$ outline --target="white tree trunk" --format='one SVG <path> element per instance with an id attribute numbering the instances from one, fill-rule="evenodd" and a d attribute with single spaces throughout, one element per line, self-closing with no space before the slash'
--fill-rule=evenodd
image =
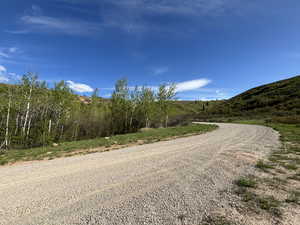
<path id="1" fill-rule="evenodd" d="M 25 119 L 22 130 L 23 132 L 24 135 L 26 131 L 26 127 L 28 122 L 29 113 L 30 109 L 31 98 L 32 90 L 32 86 L 31 86 L 28 98 L 27 106 L 26 111 Z"/>
<path id="2" fill-rule="evenodd" d="M 32 117 L 30 117 L 28 124 L 27 132 L 26 136 L 28 137 L 30 132 L 31 124 Z"/>
<path id="3" fill-rule="evenodd" d="M 49 121 L 48 132 L 50 135 L 51 131 L 52 121 L 51 119 Z"/>
<path id="4" fill-rule="evenodd" d="M 16 126 L 14 134 L 17 135 L 17 134 L 19 127 L 19 119 L 20 115 L 18 112 L 16 119 Z"/>
<path id="5" fill-rule="evenodd" d="M 11 94 L 9 94 L 8 108 L 7 112 L 6 125 L 5 140 L 5 147 L 7 148 L 9 144 L 9 140 L 8 142 L 9 136 L 9 123 L 10 117 L 11 101 Z"/>
<path id="6" fill-rule="evenodd" d="M 146 114 L 146 125 L 145 123 L 147 129 L 148 128 L 150 127 L 149 120 L 148 116 Z"/>
<path id="7" fill-rule="evenodd" d="M 165 126 L 167 129 L 168 125 L 168 114 L 166 114 L 165 122 Z"/>

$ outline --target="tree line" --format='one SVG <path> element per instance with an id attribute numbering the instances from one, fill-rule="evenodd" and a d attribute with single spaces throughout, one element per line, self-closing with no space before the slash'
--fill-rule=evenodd
<path id="1" fill-rule="evenodd" d="M 67 141 L 71 141 L 135 132 L 144 127 L 161 126 L 168 127 L 170 107 L 176 95 L 176 85 L 161 84 L 157 91 L 146 86 L 133 88 L 129 87 L 126 79 L 118 80 L 115 85 L 115 88 L 110 99 L 104 99 L 99 97 L 98 91 L 96 88 L 90 98 L 84 100 L 73 92 L 64 81 L 56 83 L 51 89 L 45 81 L 40 81 L 34 73 L 27 73 L 22 78 L 19 84 L 13 85 L 3 85 L 0 89 L 0 150 L 12 148 L 25 148 L 48 145 L 55 142 L 56 143 Z"/>

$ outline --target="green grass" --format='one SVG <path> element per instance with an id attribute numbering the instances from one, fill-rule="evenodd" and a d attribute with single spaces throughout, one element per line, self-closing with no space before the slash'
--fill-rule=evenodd
<path id="1" fill-rule="evenodd" d="M 266 120 L 240 120 L 235 122 L 245 124 L 262 125 L 271 127 L 280 133 L 280 139 L 282 143 L 282 148 L 271 153 L 268 159 L 260 160 L 257 162 L 256 167 L 265 172 L 272 172 L 272 177 L 259 179 L 259 183 L 257 180 L 256 188 L 260 189 L 262 185 L 273 189 L 286 191 L 288 195 L 285 201 L 287 203 L 292 203 L 299 204 L 300 192 L 292 190 L 289 186 L 289 181 L 293 180 L 296 181 L 300 181 L 300 174 L 298 170 L 300 163 L 300 128 L 299 124 L 268 123 Z M 247 187 L 248 183 L 243 180 L 236 184 L 238 189 L 237 194 L 241 196 L 242 200 L 249 206 L 249 209 L 253 209 L 257 208 L 266 211 L 275 216 L 280 217 L 282 213 L 280 208 L 281 202 L 272 196 L 256 194 Z M 284 174 L 283 178 L 280 177 Z"/>
<path id="2" fill-rule="evenodd" d="M 236 193 L 237 194 L 241 197 L 242 201 L 246 203 L 249 208 L 249 210 L 251 209 L 255 211 L 259 208 L 259 209 L 264 210 L 276 216 L 280 216 L 281 214 L 279 208 L 281 204 L 281 202 L 273 197 L 274 196 L 265 196 L 261 195 L 261 196 L 251 191 L 244 187 L 238 186 Z"/>
<path id="3" fill-rule="evenodd" d="M 258 205 L 261 209 L 265 210 L 270 211 L 273 209 L 278 208 L 280 205 L 280 201 L 279 201 L 272 196 L 267 196 L 265 197 L 260 197 L 257 199 Z"/>
<path id="4" fill-rule="evenodd" d="M 237 186 L 242 187 L 250 188 L 254 188 L 258 185 L 257 184 L 256 180 L 252 177 L 248 176 L 250 177 L 243 177 L 239 179 L 235 182 Z"/>
<path id="5" fill-rule="evenodd" d="M 265 184 L 269 187 L 272 187 L 274 189 L 285 189 L 285 185 L 289 184 L 288 183 L 288 180 L 280 178 L 281 177 L 266 177 L 261 179 L 260 179 L 262 184 L 263 183 Z"/>
<path id="6" fill-rule="evenodd" d="M 291 203 L 300 204 L 300 192 L 298 191 L 292 191 L 289 196 L 286 200 L 287 203 Z"/>
<path id="7" fill-rule="evenodd" d="M 264 172 L 268 172 L 269 169 L 273 169 L 274 167 L 274 166 L 267 163 L 262 160 L 259 160 L 256 165 L 256 167 L 264 171 Z"/>
<path id="8" fill-rule="evenodd" d="M 136 143 L 141 140 L 144 143 L 150 143 L 159 141 L 174 137 L 196 134 L 199 134 L 211 131 L 217 128 L 217 126 L 213 125 L 193 124 L 191 125 L 174 127 L 166 128 L 150 129 L 146 131 L 140 132 L 113 136 L 108 138 L 98 138 L 94 139 L 60 143 L 57 147 L 51 146 L 42 147 L 20 150 L 8 150 L 4 152 L 0 153 L 0 165 L 4 165 L 9 163 L 13 163 L 19 161 L 26 161 L 48 159 L 53 159 L 59 157 L 71 155 L 78 150 L 82 150 L 93 149 L 99 147 L 104 147 L 108 148 L 113 145 L 126 145 L 132 143 Z"/>
<path id="9" fill-rule="evenodd" d="M 290 170 L 297 170 L 298 168 L 298 166 L 294 163 L 285 163 L 287 164 L 283 164 L 282 166 L 287 169 Z"/>

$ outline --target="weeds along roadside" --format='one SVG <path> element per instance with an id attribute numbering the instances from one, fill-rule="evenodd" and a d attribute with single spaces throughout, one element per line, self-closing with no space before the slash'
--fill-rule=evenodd
<path id="1" fill-rule="evenodd" d="M 258 124 L 268 126 L 276 130 L 280 133 L 280 139 L 282 143 L 281 148 L 270 153 L 270 154 L 267 158 L 257 161 L 255 174 L 241 177 L 234 182 L 234 191 L 239 197 L 243 204 L 250 212 L 258 214 L 260 213 L 269 214 L 269 216 L 278 221 L 283 221 L 287 208 L 291 207 L 300 209 L 300 139 L 300 126 L 296 124 L 263 123 L 259 122 Z M 255 121 L 244 121 L 240 123 L 254 124 L 255 124 Z"/>
<path id="2" fill-rule="evenodd" d="M 87 154 L 97 152 L 103 152 L 123 148 L 128 146 L 145 144 L 182 137 L 201 134 L 217 129 L 217 125 L 193 124 L 187 124 L 189 125 L 175 127 L 146 129 L 139 132 L 100 138 L 98 138 L 87 140 L 76 141 L 60 143 L 55 145 L 28 149 L 7 150 L 0 154 L 0 165 L 11 164 L 20 161 L 42 160 L 47 159 L 49 160 L 60 157 L 64 157 L 82 154 Z"/>
<path id="3" fill-rule="evenodd" d="M 300 211 L 300 126 L 296 124 L 267 123 L 262 120 L 236 120 L 231 122 L 246 124 L 261 125 L 268 126 L 276 130 L 280 133 L 280 139 L 282 143 L 281 148 L 273 151 L 263 159 L 259 160 L 253 164 L 254 170 L 252 173 L 238 178 L 234 181 L 232 189 L 222 195 L 222 208 L 218 207 L 206 215 L 202 220 L 201 225 L 228 225 L 277 224 L 277 225 L 298 224 L 287 221 L 295 216 L 292 214 Z"/>

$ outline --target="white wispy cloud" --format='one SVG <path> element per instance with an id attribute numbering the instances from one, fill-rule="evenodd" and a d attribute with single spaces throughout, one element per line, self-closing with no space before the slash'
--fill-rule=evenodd
<path id="1" fill-rule="evenodd" d="M 185 1 L 179 0 L 165 0 L 161 1 L 153 0 L 112 0 L 114 1 L 108 0 L 93 0 L 89 1 L 83 0 L 59 0 L 71 4 L 95 4 L 100 5 L 109 4 L 119 8 L 121 8 L 142 13 L 148 13 L 150 12 L 156 14 L 186 14 L 191 15 L 192 13 L 198 16 L 205 13 L 212 13 L 219 10 L 223 11 L 224 8 L 232 6 L 237 1 L 235 0 L 183 0 Z"/>
<path id="2" fill-rule="evenodd" d="M 233 1 L 227 0 L 184 0 L 186 1 L 178 0 L 168 0 L 160 1 L 152 0 L 148 1 L 142 0 L 118 0 L 116 1 L 109 1 L 113 4 L 119 7 L 121 7 L 134 10 L 138 10 L 145 13 L 150 12 L 154 14 L 182 14 L 191 16 L 192 15 L 196 15 L 198 16 L 202 14 L 212 13 L 216 13 L 216 11 L 223 10 L 226 5 Z"/>
<path id="3" fill-rule="evenodd" d="M 87 35 L 100 31 L 100 28 L 98 24 L 91 22 L 84 21 L 80 20 L 63 18 L 58 18 L 46 16 L 44 16 L 26 15 L 21 18 L 21 20 L 25 25 L 29 25 L 28 29 L 32 31 L 36 31 L 47 32 L 56 31 L 62 33 L 73 35 Z"/>
<path id="4" fill-rule="evenodd" d="M 6 75 L 7 69 L 2 65 L 0 65 L 0 81 L 1 83 L 5 83 L 9 81 L 8 77 Z"/>
<path id="5" fill-rule="evenodd" d="M 224 14 L 227 9 L 232 10 L 239 0 L 164 0 L 162 1 L 152 0 L 92 0 L 88 1 L 84 0 L 57 0 L 65 3 L 60 5 L 62 10 L 72 11 L 71 15 L 75 12 L 85 13 L 90 16 L 93 15 L 93 21 L 89 21 L 72 17 L 57 17 L 48 15 L 39 5 L 32 5 L 30 9 L 25 11 L 25 15 L 19 18 L 23 25 L 20 29 L 6 31 L 13 34 L 24 34 L 32 32 L 57 32 L 72 35 L 80 35 L 91 36 L 96 33 L 101 32 L 106 29 L 118 29 L 124 32 L 136 34 L 142 34 L 145 32 L 154 32 L 158 34 L 165 33 L 176 33 L 183 35 L 183 30 L 189 31 L 195 29 L 194 25 L 182 26 L 179 22 L 189 18 L 189 21 L 199 22 L 199 18 L 207 16 L 218 16 Z M 154 16 L 173 16 L 177 19 L 172 23 L 165 24 L 159 20 L 153 20 Z M 178 32 L 178 26 L 181 26 L 181 32 Z M 86 5 L 94 7 L 85 7 Z"/>
<path id="6" fill-rule="evenodd" d="M 22 76 L 12 72 L 10 72 L 6 75 L 8 75 L 8 79 L 13 82 L 17 82 L 21 80 L 22 78 Z"/>
<path id="7" fill-rule="evenodd" d="M 7 71 L 6 67 L 5 67 L 2 65 L 0 65 L 0 74 L 5 73 Z"/>
<path id="8" fill-rule="evenodd" d="M 1 75 L 0 73 L 0 83 L 5 83 L 9 82 L 9 80 L 5 75 Z"/>
<path id="9" fill-rule="evenodd" d="M 202 87 L 204 88 L 197 89 L 190 92 L 186 92 L 180 93 L 179 94 L 180 99 L 185 100 L 201 100 L 205 101 L 210 100 L 217 100 L 228 99 L 232 97 L 238 93 L 240 91 L 236 90 L 227 88 L 210 88 Z"/>
<path id="10" fill-rule="evenodd" d="M 16 47 L 11 47 L 7 50 L 11 53 L 16 53 L 18 50 L 18 48 Z"/>
<path id="11" fill-rule="evenodd" d="M 178 92 L 182 92 L 195 90 L 203 87 L 211 83 L 211 81 L 207 79 L 195 79 L 197 80 L 193 80 L 177 83 L 176 86 L 176 91 Z"/>
<path id="12" fill-rule="evenodd" d="M 25 14 L 19 18 L 19 22 L 23 26 L 18 29 L 5 31 L 12 34 L 27 34 L 33 32 L 55 32 L 72 35 L 89 35 L 94 34 L 98 32 L 102 29 L 101 24 L 94 22 L 79 19 L 72 17 L 71 18 L 67 17 L 58 17 L 45 15 L 41 7 L 37 5 L 32 5 L 30 9 L 25 11 Z"/>
<path id="13" fill-rule="evenodd" d="M 185 26 L 180 25 L 179 21 L 185 21 L 185 19 L 189 17 L 189 21 L 199 22 L 199 18 L 207 17 L 214 17 L 228 13 L 226 10 L 233 10 L 240 0 L 164 0 L 162 1 L 152 0 L 92 0 L 88 1 L 84 0 L 58 0 L 69 4 L 73 9 L 75 5 L 81 9 L 86 5 L 94 5 L 92 6 L 89 14 L 94 13 L 95 9 L 98 9 L 98 24 L 102 29 L 111 28 L 116 28 L 128 33 L 138 34 L 146 32 L 156 32 L 157 34 L 166 33 L 178 33 L 178 26 L 181 26 L 181 30 L 180 35 L 184 34 L 183 30 L 189 31 L 197 28 L 193 25 Z M 153 20 L 153 16 L 173 16 L 177 19 L 172 23 L 165 24 L 160 20 Z"/>
<path id="14" fill-rule="evenodd" d="M 7 48 L 0 48 L 0 57 L 4 58 L 8 58 L 12 57 L 13 54 L 17 53 L 18 49 L 17 47 L 11 47 Z"/>
<path id="15" fill-rule="evenodd" d="M 0 66 L 0 82 L 5 83 L 15 83 L 19 81 L 20 81 L 21 77 L 15 73 L 11 72 L 9 72 L 5 66 L 1 65 Z"/>
<path id="16" fill-rule="evenodd" d="M 169 68 L 167 67 L 156 67 L 158 68 L 153 68 L 153 74 L 156 75 L 160 75 L 168 72 L 169 70 Z"/>
<path id="17" fill-rule="evenodd" d="M 30 13 L 34 15 L 41 15 L 43 11 L 42 10 L 40 6 L 36 5 L 32 5 L 31 8 L 31 9 Z"/>
<path id="18" fill-rule="evenodd" d="M 0 47 L 0 64 L 19 64 L 24 58 L 22 54 L 24 52 L 19 49 L 20 48 L 14 47 Z"/>
<path id="19" fill-rule="evenodd" d="M 30 33 L 30 30 L 24 29 L 21 29 L 17 30 L 5 30 L 6 33 L 15 34 L 26 34 Z"/>
<path id="20" fill-rule="evenodd" d="M 68 84 L 69 88 L 76 92 L 83 93 L 88 92 L 92 92 L 94 91 L 93 88 L 88 85 L 81 83 L 76 83 L 72 81 L 69 81 L 71 80 L 65 82 Z"/>
<path id="21" fill-rule="evenodd" d="M 9 55 L 3 51 L 0 50 L 0 57 L 9 58 Z"/>

